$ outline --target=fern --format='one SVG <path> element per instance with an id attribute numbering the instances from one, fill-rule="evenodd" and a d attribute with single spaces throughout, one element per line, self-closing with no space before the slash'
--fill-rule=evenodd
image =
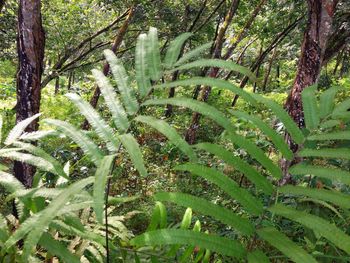
<path id="1" fill-rule="evenodd" d="M 164 60 L 165 66 L 167 69 L 172 68 L 172 67 L 178 59 L 181 51 L 182 46 L 183 46 L 187 39 L 191 37 L 192 35 L 192 33 L 184 33 L 179 36 L 172 41 L 169 46 Z"/>

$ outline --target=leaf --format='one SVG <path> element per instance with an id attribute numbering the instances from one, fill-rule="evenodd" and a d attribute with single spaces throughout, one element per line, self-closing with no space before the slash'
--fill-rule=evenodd
<path id="1" fill-rule="evenodd" d="M 142 104 L 143 106 L 150 105 L 164 105 L 169 104 L 177 106 L 190 108 L 192 110 L 208 117 L 223 127 L 228 130 L 234 130 L 234 126 L 231 123 L 225 116 L 225 115 L 214 107 L 209 105 L 206 103 L 187 98 L 172 98 L 170 99 L 160 99 L 148 100 Z"/>
<path id="2" fill-rule="evenodd" d="M 324 91 L 320 96 L 320 108 L 319 106 L 320 113 L 319 111 L 320 118 L 324 118 L 331 114 L 334 108 L 335 104 L 335 99 L 336 93 L 341 89 L 338 87 L 332 87 Z"/>
<path id="3" fill-rule="evenodd" d="M 350 140 L 350 131 L 335 131 L 337 132 L 325 133 L 312 135 L 307 137 L 307 140 L 309 140 L 316 141 L 314 140 L 320 141 L 339 140 Z"/>
<path id="4" fill-rule="evenodd" d="M 248 263 L 270 263 L 269 259 L 263 252 L 259 250 L 256 250 L 252 252 L 249 252 L 247 257 Z"/>
<path id="5" fill-rule="evenodd" d="M 228 194 L 234 199 L 241 203 L 244 208 L 249 212 L 255 215 L 260 215 L 263 210 L 263 206 L 261 202 L 250 194 L 248 191 L 242 188 L 234 181 L 229 178 L 223 174 L 211 168 L 200 165 L 194 164 L 186 164 L 180 165 L 174 169 L 179 170 L 188 171 L 193 174 L 204 178 L 209 181 L 215 184 Z"/>
<path id="6" fill-rule="evenodd" d="M 180 54 L 181 50 L 182 47 L 189 37 L 190 38 L 192 35 L 192 33 L 187 33 L 189 32 L 181 34 L 172 41 L 171 42 L 167 50 L 164 63 L 166 68 L 170 69 L 178 59 Z"/>
<path id="7" fill-rule="evenodd" d="M 343 208 L 348 209 L 350 208 L 350 196 L 336 191 L 331 190 L 306 188 L 301 186 L 293 186 L 287 185 L 289 186 L 284 186 L 279 188 L 279 191 L 282 193 L 288 194 L 305 196 L 320 200 L 326 201 L 334 204 L 338 206 Z"/>
<path id="8" fill-rule="evenodd" d="M 29 118 L 26 119 L 16 124 L 16 125 L 9 133 L 9 134 L 4 143 L 5 145 L 9 145 L 11 144 L 18 139 L 28 126 L 28 125 L 36 119 L 42 114 L 38 113 Z"/>
<path id="9" fill-rule="evenodd" d="M 119 92 L 120 92 L 122 100 L 123 100 L 125 108 L 129 115 L 132 115 L 138 111 L 139 106 L 135 95 L 133 90 L 130 85 L 129 78 L 123 65 L 118 59 L 114 53 L 110 50 L 105 50 L 104 53 L 105 57 L 109 64 L 114 77 L 117 83 Z"/>
<path id="10" fill-rule="evenodd" d="M 293 175 L 298 175 L 302 174 L 306 175 L 311 174 L 320 177 L 329 179 L 333 181 L 338 181 L 349 186 L 350 186 L 350 173 L 346 171 L 340 169 L 328 168 L 321 166 L 317 166 L 305 164 L 301 163 L 293 166 L 289 169 L 289 173 Z"/>
<path id="11" fill-rule="evenodd" d="M 124 134 L 118 137 L 123 145 L 127 151 L 135 167 L 142 176 L 147 176 L 147 171 L 144 165 L 143 160 L 142 154 L 138 143 L 132 135 L 128 133 L 129 134 Z"/>
<path id="12" fill-rule="evenodd" d="M 346 148 L 330 148 L 312 149 L 308 149 L 306 148 L 299 151 L 298 154 L 299 157 L 315 157 L 326 158 L 345 159 L 350 159 L 350 149 Z"/>
<path id="13" fill-rule="evenodd" d="M 304 250 L 293 242 L 286 236 L 282 233 L 272 227 L 267 227 L 269 228 L 264 228 L 257 231 L 258 235 L 263 239 L 273 246 L 279 250 L 285 255 L 295 262 L 298 263 L 317 263 L 317 261 L 310 255 Z"/>
<path id="14" fill-rule="evenodd" d="M 181 245 L 188 245 L 197 246 L 211 250 L 223 255 L 225 255 L 237 258 L 243 258 L 246 252 L 242 245 L 237 241 L 215 235 L 209 235 L 204 233 L 196 232 L 190 230 L 174 229 L 164 229 L 162 230 L 151 231 L 136 237 L 137 238 L 132 239 L 130 243 L 135 246 L 145 246 L 168 245 L 178 244 Z"/>
<path id="15" fill-rule="evenodd" d="M 350 99 L 346 99 L 346 100 L 335 106 L 335 107 L 331 115 L 332 118 L 335 119 L 339 119 L 337 118 L 344 119 L 348 119 L 350 116 L 350 112 L 348 112 L 348 109 L 350 109 Z"/>
<path id="16" fill-rule="evenodd" d="M 210 216 L 223 223 L 233 227 L 244 234 L 249 235 L 253 233 L 254 229 L 251 223 L 246 219 L 236 215 L 235 213 L 227 209 L 214 204 L 204 199 L 196 197 L 191 195 L 180 193 L 166 193 L 164 192 L 155 194 L 155 199 L 159 201 L 165 201 L 172 202 L 184 207 L 189 207 L 196 211 L 206 215 Z"/>
<path id="17" fill-rule="evenodd" d="M 148 35 L 148 42 L 147 40 L 148 46 L 148 54 L 149 60 L 148 58 L 149 71 L 151 79 L 155 81 L 159 80 L 162 74 L 161 69 L 161 62 L 159 45 L 157 28 L 151 27 L 150 27 Z"/>
<path id="18" fill-rule="evenodd" d="M 80 259 L 76 256 L 71 253 L 66 247 L 66 245 L 59 241 L 54 239 L 50 234 L 46 233 L 44 233 L 40 239 L 39 241 L 39 245 L 40 245 L 46 249 L 50 254 L 58 257 L 64 262 L 75 263 L 79 263 Z"/>
<path id="19" fill-rule="evenodd" d="M 166 228 L 167 224 L 167 216 L 166 207 L 160 202 L 156 202 L 156 204 L 151 217 L 150 223 L 147 229 L 147 231 L 157 230 L 158 225 L 160 229 L 165 228 Z"/>
<path id="20" fill-rule="evenodd" d="M 51 119 L 46 119 L 42 121 L 49 125 L 55 126 L 55 128 L 70 138 L 76 143 L 77 143 L 84 152 L 84 153 L 90 157 L 93 162 L 97 165 L 99 164 L 103 157 L 103 153 L 102 153 L 97 145 L 93 143 L 93 141 L 83 133 L 68 123 L 63 121 Z"/>
<path id="21" fill-rule="evenodd" d="M 201 85 L 209 86 L 224 89 L 229 90 L 243 98 L 246 101 L 252 104 L 253 105 L 257 105 L 257 101 L 253 98 L 251 94 L 245 91 L 236 85 L 224 80 L 207 77 L 192 77 L 192 78 L 180 80 L 165 83 L 158 85 L 156 85 L 152 88 L 157 89 L 159 89 L 175 87 L 180 86 Z"/>
<path id="22" fill-rule="evenodd" d="M 291 220 L 299 223 L 312 230 L 330 241 L 338 247 L 348 253 L 350 253 L 350 237 L 341 230 L 332 224 L 325 220 L 321 218 L 314 215 L 308 214 L 308 213 L 289 208 L 281 204 L 278 204 L 268 209 L 273 213 L 287 218 Z"/>
<path id="23" fill-rule="evenodd" d="M 222 60 L 218 59 L 202 59 L 182 65 L 171 70 L 169 72 L 184 70 L 201 67 L 212 67 L 221 68 L 230 71 L 232 71 L 243 74 L 243 75 L 248 76 L 251 81 L 255 81 L 256 79 L 255 75 L 247 68 L 229 61 Z"/>
<path id="24" fill-rule="evenodd" d="M 257 188 L 262 190 L 266 194 L 272 194 L 273 190 L 272 184 L 264 177 L 260 174 L 251 166 L 239 158 L 235 156 L 231 152 L 227 151 L 224 147 L 214 144 L 203 143 L 195 145 L 196 148 L 204 150 L 210 153 L 215 155 L 230 165 L 244 174 L 249 180 L 255 184 Z"/>
<path id="25" fill-rule="evenodd" d="M 304 115 L 306 127 L 309 130 L 315 130 L 318 126 L 320 122 L 319 109 L 317 103 L 315 91 L 316 91 L 317 87 L 315 84 L 314 86 L 308 87 L 303 90 L 301 94 L 303 106 Z"/>
<path id="26" fill-rule="evenodd" d="M 213 43 L 211 42 L 204 44 L 199 46 L 192 50 L 184 54 L 174 65 L 176 67 L 181 65 L 187 62 L 192 59 L 197 57 L 202 53 L 211 48 L 211 47 Z"/>
<path id="27" fill-rule="evenodd" d="M 108 155 L 110 156 L 105 156 L 102 160 L 96 171 L 95 175 L 95 179 L 93 192 L 94 202 L 94 209 L 96 216 L 97 221 L 101 224 L 103 224 L 103 216 L 105 200 L 105 191 L 106 187 L 107 179 L 111 172 L 112 166 L 115 159 L 115 155 Z"/>
<path id="28" fill-rule="evenodd" d="M 191 208 L 187 208 L 184 214 L 180 227 L 182 229 L 188 229 L 190 227 L 192 219 L 192 210 Z"/>
<path id="29" fill-rule="evenodd" d="M 290 150 L 288 145 L 285 143 L 284 138 L 279 135 L 275 130 L 270 127 L 262 120 L 258 117 L 251 115 L 248 114 L 244 112 L 236 111 L 229 110 L 230 113 L 235 116 L 239 118 L 242 118 L 255 124 L 265 135 L 269 137 L 276 147 L 288 160 L 292 160 L 294 156 L 292 151 Z"/>
<path id="30" fill-rule="evenodd" d="M 256 146 L 256 144 L 248 140 L 244 137 L 240 135 L 236 134 L 229 134 L 228 132 L 227 136 L 232 142 L 240 148 L 242 148 L 246 150 L 249 154 L 271 173 L 271 175 L 278 179 L 282 178 L 282 173 L 281 169 L 272 162 L 270 158 L 268 158 L 265 154 L 260 148 Z"/>
<path id="31" fill-rule="evenodd" d="M 177 133 L 177 131 L 166 122 L 150 116 L 139 116 L 135 118 L 136 121 L 144 123 L 152 127 L 161 133 L 169 139 L 169 141 L 175 145 L 193 161 L 197 160 L 196 154 L 195 153 L 188 143 Z"/>
<path id="32" fill-rule="evenodd" d="M 27 141 L 37 141 L 52 135 L 56 135 L 55 131 L 51 130 L 47 130 L 43 131 L 36 131 L 28 133 L 23 133 L 19 138 L 20 140 Z"/>
<path id="33" fill-rule="evenodd" d="M 294 121 L 282 107 L 274 101 L 270 99 L 268 99 L 258 94 L 251 94 L 257 101 L 267 106 L 267 108 L 273 112 L 279 119 L 283 124 L 293 140 L 298 144 L 302 144 L 304 140 L 305 139 L 303 134 L 299 128 Z"/>
<path id="34" fill-rule="evenodd" d="M 97 84 L 99 87 L 104 98 L 104 100 L 108 107 L 113 117 L 113 121 L 116 126 L 121 132 L 125 132 L 129 127 L 129 122 L 127 116 L 127 115 L 116 94 L 108 79 L 104 75 L 103 73 L 97 70 L 92 70 L 92 74 L 93 74 Z"/>
<path id="35" fill-rule="evenodd" d="M 11 193 L 13 193 L 17 191 L 24 190 L 24 187 L 21 182 L 17 180 L 14 176 L 8 173 L 1 171 L 0 172 L 0 184 L 5 187 L 5 189 Z"/>
<path id="36" fill-rule="evenodd" d="M 147 61 L 147 39 L 148 39 L 146 34 L 140 34 L 137 41 L 136 48 L 135 61 L 136 79 L 141 98 L 145 97 L 148 93 L 150 91 L 151 85 L 148 68 Z"/>

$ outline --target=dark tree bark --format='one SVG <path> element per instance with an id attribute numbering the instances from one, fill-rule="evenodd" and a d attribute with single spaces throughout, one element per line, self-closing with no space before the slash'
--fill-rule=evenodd
<path id="1" fill-rule="evenodd" d="M 266 72 L 265 75 L 262 87 L 262 91 L 265 92 L 266 90 L 266 86 L 267 86 L 271 71 L 272 67 L 277 55 L 277 48 L 275 48 L 273 53 L 268 64 L 268 67 Z"/>
<path id="2" fill-rule="evenodd" d="M 331 33 L 333 19 L 338 1 L 336 0 L 308 0 L 308 20 L 307 27 L 304 34 L 304 39 L 301 48 L 301 53 L 296 76 L 292 89 L 285 104 L 285 107 L 289 114 L 300 128 L 305 126 L 301 97 L 301 92 L 306 88 L 316 83 L 317 83 L 320 74 L 328 39 Z M 281 166 L 283 171 L 283 177 L 280 183 L 282 185 L 290 183 L 292 178 L 287 169 L 293 164 L 301 161 L 297 158 L 292 161 L 282 160 Z M 292 142 L 290 136 L 286 133 L 286 140 L 293 152 L 298 151 L 298 146 Z"/>
<path id="3" fill-rule="evenodd" d="M 130 9 L 127 17 L 123 24 L 119 30 L 112 46 L 111 49 L 115 54 L 121 44 L 126 33 L 129 25 L 135 13 L 135 9 L 134 7 L 130 8 Z M 92 98 L 90 99 L 90 103 L 93 108 L 96 108 L 99 98 L 101 94 L 100 88 L 96 85 L 95 88 Z M 110 71 L 110 67 L 107 61 L 104 65 L 103 69 L 103 73 L 106 77 L 108 75 Z M 82 125 L 82 129 L 86 130 L 89 129 L 89 124 L 87 120 L 85 120 Z"/>
<path id="4" fill-rule="evenodd" d="M 341 63 L 342 58 L 344 54 L 345 49 L 342 49 L 342 51 L 338 53 L 336 60 L 336 63 L 333 71 L 333 75 L 335 76 L 338 70 L 338 68 Z"/>
<path id="5" fill-rule="evenodd" d="M 68 91 L 71 90 L 73 80 L 74 76 L 73 77 L 74 73 L 75 72 L 71 71 L 69 73 L 68 82 L 67 89 Z"/>
<path id="6" fill-rule="evenodd" d="M 40 109 L 40 101 L 41 95 L 40 91 L 41 81 L 41 77 L 43 70 L 43 66 L 45 39 L 45 34 L 42 26 L 41 11 L 41 0 L 19 0 L 18 17 L 18 38 L 17 42 L 19 65 L 17 77 L 17 95 L 16 118 L 17 123 L 38 113 Z M 15 176 L 19 180 L 28 188 L 32 187 L 32 182 L 35 171 L 35 168 L 27 164 L 19 162 L 15 162 L 14 168 Z M 38 130 L 38 121 L 34 121 L 27 127 L 26 132 L 32 132 Z"/>
<path id="7" fill-rule="evenodd" d="M 5 0 L 0 0 L 0 14 L 2 10 L 5 5 Z"/>
<path id="8" fill-rule="evenodd" d="M 60 86 L 60 79 L 58 76 L 55 81 L 55 91 L 54 92 L 56 96 L 59 92 Z"/>

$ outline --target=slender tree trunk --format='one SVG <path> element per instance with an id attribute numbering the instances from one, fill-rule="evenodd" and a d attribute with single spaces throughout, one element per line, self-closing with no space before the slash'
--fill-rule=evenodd
<path id="1" fill-rule="evenodd" d="M 127 31 L 129 25 L 135 13 L 135 9 L 136 8 L 132 7 L 129 12 L 128 16 L 119 30 L 111 49 L 115 54 L 121 44 L 124 37 Z M 99 98 L 101 94 L 100 88 L 96 85 L 94 91 L 92 98 L 90 99 L 90 103 L 93 108 L 96 108 Z M 103 69 L 103 73 L 106 77 L 109 74 L 110 68 L 108 63 L 106 62 L 104 65 Z M 89 124 L 87 120 L 85 120 L 82 125 L 82 129 L 86 130 L 89 129 Z"/>
<path id="2" fill-rule="evenodd" d="M 240 0 L 233 0 L 227 13 L 224 21 L 218 32 L 216 40 L 214 44 L 214 48 L 212 54 L 212 58 L 221 58 L 221 53 L 223 45 L 225 38 L 225 34 L 229 25 L 232 21 L 233 18 L 238 8 Z M 192 116 L 192 120 L 190 126 L 186 132 L 185 137 L 186 141 L 190 144 L 194 144 L 195 143 L 197 131 L 199 127 L 199 123 L 201 115 L 196 111 Z M 207 86 L 202 88 L 199 100 L 203 101 L 207 101 L 211 92 L 211 87 Z M 210 68 L 208 72 L 208 76 L 212 78 L 218 77 L 219 68 Z"/>
<path id="3" fill-rule="evenodd" d="M 18 37 L 17 42 L 19 65 L 17 76 L 17 95 L 16 118 L 17 123 L 38 113 L 40 109 L 40 101 L 41 95 L 40 88 L 41 78 L 43 70 L 43 66 L 45 39 L 44 31 L 42 26 L 41 11 L 41 0 L 19 0 L 18 17 Z M 20 162 L 15 162 L 14 167 L 14 171 L 16 178 L 24 184 L 28 188 L 32 187 L 32 182 L 35 171 L 35 168 L 27 164 Z M 38 121 L 34 121 L 27 127 L 26 132 L 32 132 L 38 130 Z"/>
<path id="4" fill-rule="evenodd" d="M 69 74 L 68 81 L 67 90 L 70 91 L 72 86 L 73 77 L 74 71 L 70 71 Z"/>
<path id="5" fill-rule="evenodd" d="M 339 52 L 336 59 L 336 63 L 333 71 L 333 75 L 335 76 L 338 70 L 338 68 L 341 62 L 345 49 L 342 49 L 341 52 Z"/>
<path id="6" fill-rule="evenodd" d="M 58 76 L 55 81 L 55 94 L 56 96 L 59 92 L 60 86 L 60 79 Z"/>
<path id="7" fill-rule="evenodd" d="M 339 77 L 342 78 L 343 78 L 344 74 L 346 74 L 347 71 L 348 73 L 349 63 L 349 52 L 350 54 L 349 50 L 347 50 L 344 55 L 343 57 L 341 70 L 340 71 Z"/>
<path id="8" fill-rule="evenodd" d="M 268 64 L 268 66 L 264 79 L 262 87 L 262 91 L 264 92 L 266 91 L 266 87 L 268 83 L 269 78 L 273 64 L 276 58 L 277 54 L 277 48 L 275 48 L 270 60 Z"/>
<path id="9" fill-rule="evenodd" d="M 296 76 L 292 89 L 285 104 L 285 107 L 289 114 L 300 128 L 305 126 L 302 106 L 301 95 L 302 90 L 318 82 L 324 55 L 327 45 L 327 41 L 331 33 L 333 19 L 338 1 L 336 0 L 308 0 L 308 23 L 304 34 L 304 38 L 301 49 L 301 53 Z M 289 166 L 300 161 L 301 160 L 296 159 L 291 162 L 283 159 L 281 165 L 283 172 L 283 177 L 280 183 L 282 185 L 290 183 L 292 178 L 288 172 Z M 286 134 L 286 140 L 294 153 L 298 150 L 298 145 L 294 144 L 288 134 Z"/>
<path id="10" fill-rule="evenodd" d="M 279 89 L 280 85 L 280 65 L 278 60 L 276 68 L 276 76 L 277 86 Z"/>

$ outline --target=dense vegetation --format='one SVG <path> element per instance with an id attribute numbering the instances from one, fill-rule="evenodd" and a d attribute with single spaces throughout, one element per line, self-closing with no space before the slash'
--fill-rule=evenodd
<path id="1" fill-rule="evenodd" d="M 350 133 L 349 66 L 350 10 L 348 1 L 238 1 L 111 1 L 83 0 L 69 1 L 21 0 L 17 2 L 0 0 L 1 49 L 0 66 L 0 199 L 0 262 L 324 262 L 350 262 L 350 194 L 349 149 Z"/>

